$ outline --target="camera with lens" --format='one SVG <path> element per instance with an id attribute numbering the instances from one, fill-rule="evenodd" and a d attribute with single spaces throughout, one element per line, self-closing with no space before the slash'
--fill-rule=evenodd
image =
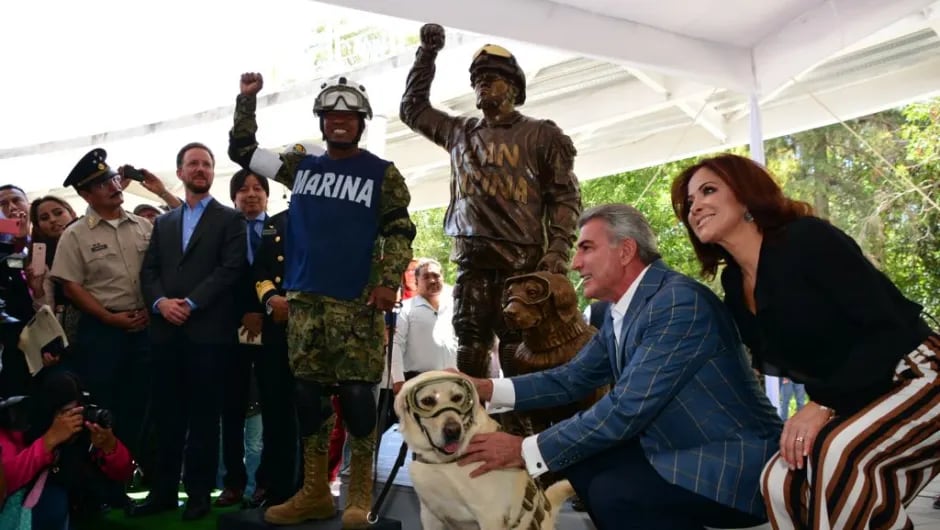
<path id="1" fill-rule="evenodd" d="M 145 179 L 145 177 L 141 171 L 137 169 L 130 165 L 124 165 L 122 169 L 122 176 L 142 183 Z"/>
<path id="2" fill-rule="evenodd" d="M 113 420 L 111 411 L 91 403 L 87 403 L 83 405 L 83 417 L 84 421 L 96 424 L 103 428 L 108 429 L 112 427 Z"/>

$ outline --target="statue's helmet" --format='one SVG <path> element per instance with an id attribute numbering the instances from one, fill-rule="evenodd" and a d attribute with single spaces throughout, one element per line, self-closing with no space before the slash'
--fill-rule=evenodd
<path id="1" fill-rule="evenodd" d="M 517 91 L 514 103 L 521 106 L 526 100 L 526 80 L 524 71 L 520 68 L 514 56 L 506 49 L 498 45 L 486 44 L 475 53 L 469 69 L 472 86 L 479 75 L 489 72 L 495 73 L 507 79 L 516 87 Z"/>
<path id="2" fill-rule="evenodd" d="M 320 91 L 315 100 L 313 111 L 317 116 L 322 116 L 323 113 L 331 111 L 351 111 L 356 112 L 366 118 L 371 119 L 373 114 L 366 90 L 364 86 L 344 76 L 340 76 L 323 83 Z"/>

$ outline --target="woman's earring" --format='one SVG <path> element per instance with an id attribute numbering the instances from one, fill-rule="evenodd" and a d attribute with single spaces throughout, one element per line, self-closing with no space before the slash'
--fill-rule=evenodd
<path id="1" fill-rule="evenodd" d="M 754 217 L 753 216 L 749 211 L 745 211 L 743 218 L 745 221 L 749 223 L 754 221 Z"/>

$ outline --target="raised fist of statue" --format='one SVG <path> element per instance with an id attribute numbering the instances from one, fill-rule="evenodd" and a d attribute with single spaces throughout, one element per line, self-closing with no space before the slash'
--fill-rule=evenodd
<path id="1" fill-rule="evenodd" d="M 426 49 L 433 52 L 438 52 L 444 47 L 445 41 L 445 30 L 441 25 L 433 23 L 429 23 L 422 26 L 420 32 L 421 46 Z"/>
<path id="2" fill-rule="evenodd" d="M 249 72 L 247 73 L 243 73 L 240 78 L 240 93 L 247 96 L 256 95 L 263 88 L 263 76 L 259 73 Z"/>

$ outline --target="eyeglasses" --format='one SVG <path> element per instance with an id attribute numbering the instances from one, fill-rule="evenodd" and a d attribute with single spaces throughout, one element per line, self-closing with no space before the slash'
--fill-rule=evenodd
<path id="1" fill-rule="evenodd" d="M 96 191 L 110 188 L 112 186 L 116 186 L 119 190 L 122 189 L 120 183 L 121 183 L 121 179 L 120 175 L 115 175 L 111 177 L 111 178 L 99 181 L 89 185 L 88 188 L 91 191 Z"/>

